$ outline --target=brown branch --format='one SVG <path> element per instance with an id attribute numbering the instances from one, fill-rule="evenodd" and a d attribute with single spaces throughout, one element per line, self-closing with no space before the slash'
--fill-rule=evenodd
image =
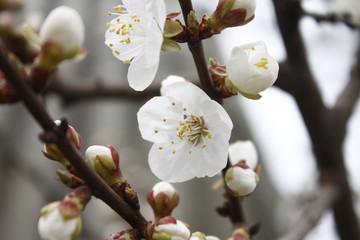
<path id="1" fill-rule="evenodd" d="M 216 101 L 221 102 L 221 99 L 217 97 L 216 93 L 212 87 L 211 84 L 211 79 L 207 68 L 207 64 L 204 53 L 202 42 L 200 39 L 189 39 L 188 44 L 189 49 L 193 57 L 199 77 L 201 86 L 204 91 L 208 94 L 210 98 Z M 179 1 L 186 24 L 186 26 L 188 26 L 187 17 L 189 14 L 193 9 L 191 0 L 179 0 Z"/>
<path id="2" fill-rule="evenodd" d="M 351 116 L 354 108 L 359 98 L 360 94 L 360 45 L 357 50 L 356 59 L 356 63 L 352 70 L 350 79 L 348 83 L 338 98 L 335 105 L 331 111 L 332 117 L 334 123 L 332 124 L 339 126 L 344 126 L 335 130 L 339 133 L 339 138 L 344 138 L 346 131 L 345 127 L 347 122 Z"/>
<path id="3" fill-rule="evenodd" d="M 333 185 L 324 185 L 320 194 L 317 198 L 306 207 L 301 216 L 298 222 L 295 224 L 290 233 L 279 239 L 282 240 L 302 240 L 306 236 L 308 232 L 316 226 L 325 211 L 329 209 L 334 203 L 339 196 L 340 191 L 337 186 Z"/>
<path id="4" fill-rule="evenodd" d="M 280 85 L 293 95 L 297 103 L 306 125 L 313 145 L 313 149 L 321 176 L 321 184 L 333 184 L 341 187 L 340 195 L 337 201 L 333 204 L 332 208 L 338 233 L 341 239 L 360 239 L 360 231 L 356 215 L 354 209 L 352 195 L 347 176 L 342 150 L 343 140 L 339 134 L 333 134 L 333 130 L 338 128 L 345 129 L 344 123 L 337 123 L 332 121 L 330 112 L 324 105 L 321 96 L 314 79 L 310 71 L 305 53 L 306 53 L 299 28 L 299 21 L 302 16 L 302 11 L 300 1 L 285 0 L 273 0 L 277 19 L 279 27 L 285 46 L 288 58 L 284 64 L 287 68 L 284 75 L 280 75 L 280 77 L 286 75 L 287 79 L 281 80 Z M 285 85 L 283 81 L 290 81 Z"/>
<path id="5" fill-rule="evenodd" d="M 341 15 L 333 13 L 323 14 L 313 13 L 307 12 L 303 12 L 304 16 L 308 16 L 314 18 L 316 21 L 321 22 L 336 23 L 340 23 L 344 24 L 350 28 L 353 29 L 359 29 L 360 27 L 360 26 L 352 22 L 351 15 L 346 13 L 345 13 Z"/>
<path id="6" fill-rule="evenodd" d="M 0 44 L 0 67 L 7 79 L 17 91 L 23 102 L 26 107 L 35 119 L 41 126 L 46 133 L 53 133 L 57 138 L 56 144 L 63 154 L 66 157 L 92 190 L 94 195 L 100 198 L 129 223 L 133 228 L 142 228 L 147 222 L 139 211 L 135 211 L 106 184 L 95 172 L 88 167 L 85 161 L 79 153 L 70 142 L 65 133 L 59 135 L 59 127 L 57 127 L 53 120 L 49 115 L 35 94 L 26 83 L 26 79 L 22 78 L 19 74 L 8 61 L 8 51 L 1 41 Z"/>
<path id="7" fill-rule="evenodd" d="M 78 85 L 66 83 L 60 79 L 56 79 L 53 83 L 49 88 L 46 93 L 55 94 L 60 96 L 65 105 L 73 104 L 79 101 L 99 99 L 127 99 L 137 101 L 143 101 L 160 94 L 159 88 L 154 87 L 146 89 L 142 92 L 133 91 L 133 89 L 116 86 L 105 86 L 99 82 L 96 82 L 92 84 L 82 85 Z"/>

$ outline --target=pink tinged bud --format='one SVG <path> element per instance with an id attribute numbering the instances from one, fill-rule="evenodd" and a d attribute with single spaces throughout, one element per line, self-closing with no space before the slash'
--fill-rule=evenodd
<path id="1" fill-rule="evenodd" d="M 81 17 L 78 12 L 74 9 L 66 6 L 60 6 L 51 11 L 45 20 L 40 30 L 40 39 L 42 44 L 51 43 L 59 46 L 64 54 L 69 58 L 76 56 L 79 52 L 83 43 L 84 39 L 84 24 Z"/>
<path id="2" fill-rule="evenodd" d="M 215 91 L 217 96 L 223 98 L 224 98 L 230 97 L 235 95 L 239 92 L 238 91 L 228 79 L 228 75 L 226 70 L 226 66 L 222 65 L 216 60 L 215 60 L 211 58 L 210 57 L 208 70 L 210 74 L 212 87 Z"/>
<path id="3" fill-rule="evenodd" d="M 158 182 L 153 188 L 147 195 L 147 199 L 150 205 L 152 206 L 156 220 L 158 220 L 167 216 L 170 216 L 175 207 L 178 205 L 179 201 L 179 197 L 178 193 L 175 189 L 170 183 L 164 182 Z"/>
<path id="4" fill-rule="evenodd" d="M 138 240 L 142 239 L 137 230 L 133 229 L 128 229 L 130 230 L 125 230 L 117 233 L 111 234 L 110 237 L 105 239 L 106 240 Z"/>
<path id="5" fill-rule="evenodd" d="M 253 170 L 249 168 L 244 164 L 240 163 L 240 164 L 229 168 L 226 172 L 225 177 L 225 182 L 228 189 L 231 194 L 236 197 L 241 197 L 246 196 L 252 193 L 256 187 L 256 186 L 259 181 L 259 179 L 257 175 Z"/>
<path id="6" fill-rule="evenodd" d="M 226 67 L 228 73 L 228 77 L 231 82 L 238 91 L 240 93 L 246 97 L 253 99 L 258 99 L 262 96 L 259 93 L 265 90 L 273 85 L 277 78 L 279 69 L 279 66 L 275 59 L 271 57 L 268 53 L 264 42 L 255 42 L 235 47 L 232 51 L 229 61 Z"/>
<path id="7" fill-rule="evenodd" d="M 187 240 L 191 237 L 191 233 L 187 225 L 186 225 L 181 221 L 174 219 L 176 218 L 170 217 L 165 217 L 160 220 L 156 223 L 155 223 L 151 237 L 155 240 Z"/>
<path id="8" fill-rule="evenodd" d="M 108 177 L 111 175 L 118 174 L 122 175 L 121 174 L 119 167 L 119 155 L 118 153 L 112 146 L 108 145 L 108 147 L 96 145 L 93 145 L 88 148 L 85 153 L 85 156 L 87 164 L 99 174 L 104 178 Z"/>
<path id="9" fill-rule="evenodd" d="M 79 235 L 81 228 L 81 221 L 80 214 L 75 208 L 69 207 L 69 203 L 57 201 L 47 205 L 43 207 L 40 214 L 40 218 L 38 224 L 38 231 L 40 235 L 43 240 L 69 240 Z"/>
<path id="10" fill-rule="evenodd" d="M 249 140 L 245 141 L 237 141 L 229 145 L 229 158 L 232 165 L 235 165 L 241 161 L 247 164 L 251 169 L 255 170 L 256 167 L 258 163 L 258 158 L 257 151 L 253 142 Z"/>
<path id="11" fill-rule="evenodd" d="M 210 29 L 211 32 L 215 33 L 219 33 L 226 28 L 230 27 L 234 27 L 244 25 L 251 21 L 254 17 L 254 14 L 256 6 L 256 0 L 220 0 L 214 13 L 205 22 Z"/>

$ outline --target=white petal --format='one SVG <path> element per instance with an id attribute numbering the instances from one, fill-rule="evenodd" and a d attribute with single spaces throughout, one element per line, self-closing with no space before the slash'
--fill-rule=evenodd
<path id="1" fill-rule="evenodd" d="M 164 0 L 147 0 L 146 7 L 147 8 L 149 12 L 151 12 L 153 16 L 161 30 L 161 32 L 163 31 L 165 23 L 166 17 L 166 6 Z"/>
<path id="2" fill-rule="evenodd" d="M 163 35 L 159 27 L 154 19 L 149 19 L 147 23 L 146 34 L 145 52 L 146 64 L 145 66 L 148 67 L 155 66 L 153 65 L 159 64 L 160 59 L 160 55 L 163 39 Z"/>
<path id="3" fill-rule="evenodd" d="M 245 81 L 249 79 L 250 70 L 249 67 L 248 58 L 246 53 L 243 49 L 239 47 L 235 47 L 232 51 L 231 56 L 228 63 L 226 67 L 230 81 L 238 88 L 242 87 Z"/>
<path id="4" fill-rule="evenodd" d="M 136 0 L 138 1 L 130 0 L 124 0 L 122 1 L 126 9 L 133 14 L 137 14 L 142 16 L 146 16 L 147 12 L 146 9 L 145 0 Z"/>
<path id="5" fill-rule="evenodd" d="M 158 69 L 159 63 L 158 61 L 156 65 L 149 67 L 150 68 L 145 67 L 147 63 L 144 54 L 141 55 L 136 57 L 131 63 L 129 67 L 127 76 L 129 83 L 130 87 L 137 91 L 142 91 L 150 85 L 154 79 L 155 76 Z"/>
<path id="6" fill-rule="evenodd" d="M 190 113 L 200 113 L 201 109 L 199 103 L 210 99 L 209 97 L 205 92 L 195 85 L 189 82 L 176 82 L 178 83 L 173 83 L 165 92 L 166 96 L 171 96 L 177 99 L 183 103 L 183 106 L 187 108 Z"/>
<path id="7" fill-rule="evenodd" d="M 161 86 L 160 91 L 161 95 L 164 96 L 166 95 L 166 92 L 169 86 L 171 89 L 170 85 L 177 82 L 184 82 L 186 81 L 185 78 L 179 76 L 173 75 L 169 75 L 168 77 L 161 82 Z"/>
<path id="8" fill-rule="evenodd" d="M 163 193 L 171 199 L 174 194 L 176 191 L 174 187 L 169 183 L 165 182 L 159 182 L 152 188 L 153 192 L 154 199 L 159 193 Z"/>
<path id="9" fill-rule="evenodd" d="M 161 143 L 168 142 L 170 145 L 171 141 L 170 138 L 175 138 L 176 134 L 176 127 L 178 127 L 179 121 L 183 119 L 183 111 L 181 103 L 177 100 L 171 97 L 154 97 L 141 107 L 137 114 L 138 121 L 139 127 L 142 137 L 146 140 L 151 141 L 157 143 Z"/>

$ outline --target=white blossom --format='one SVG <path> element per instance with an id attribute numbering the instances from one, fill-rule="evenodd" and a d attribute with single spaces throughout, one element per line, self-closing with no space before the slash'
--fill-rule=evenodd
<path id="1" fill-rule="evenodd" d="M 232 165 L 234 165 L 240 162 L 240 161 L 244 161 L 251 169 L 255 169 L 257 165 L 258 161 L 258 157 L 257 152 L 255 146 L 253 142 L 249 140 L 245 141 L 237 141 L 229 145 L 229 159 Z"/>
<path id="2" fill-rule="evenodd" d="M 84 40 L 84 25 L 81 17 L 78 12 L 74 9 L 66 6 L 60 6 L 51 11 L 45 20 L 40 30 L 40 39 L 41 43 L 45 43 L 49 42 L 54 43 L 60 46 L 65 55 L 71 54 L 76 55 L 81 48 Z"/>
<path id="3" fill-rule="evenodd" d="M 44 240 L 68 240 L 72 239 L 74 235 L 77 235 L 81 222 L 81 218 L 79 217 L 74 218 L 70 219 L 64 219 L 60 212 L 58 207 L 61 202 L 54 202 L 48 205 L 47 205 L 42 209 L 42 213 L 38 223 L 38 230 L 40 237 Z"/>
<path id="4" fill-rule="evenodd" d="M 250 98 L 257 99 L 262 97 L 258 94 L 273 85 L 277 78 L 279 69 L 279 66 L 275 59 L 270 56 L 267 52 L 266 45 L 262 42 L 255 42 L 235 47 L 232 51 L 231 56 L 226 67 L 229 79 L 239 92 L 245 96 Z"/>
<path id="5" fill-rule="evenodd" d="M 125 63 L 130 63 L 127 76 L 130 86 L 137 91 L 142 91 L 150 85 L 154 78 L 158 68 L 160 59 L 160 53 L 163 40 L 163 31 L 166 18 L 165 0 L 123 0 L 123 5 L 119 5 L 113 8 L 118 12 L 109 15 L 119 15 L 108 24 L 109 27 L 105 34 L 105 44 L 111 48 L 114 56 Z"/>
<path id="6" fill-rule="evenodd" d="M 166 94 L 166 89 L 173 83 L 178 82 L 182 82 L 187 81 L 182 77 L 174 75 L 169 75 L 168 77 L 161 82 L 160 94 L 163 96 L 167 95 Z"/>
<path id="7" fill-rule="evenodd" d="M 97 157 L 101 157 L 105 158 L 112 159 L 112 157 L 111 150 L 107 147 L 98 145 L 89 146 L 85 153 L 85 155 L 86 161 L 89 166 L 94 169 L 95 164 Z"/>
<path id="8" fill-rule="evenodd" d="M 149 154 L 149 164 L 152 171 L 156 176 L 165 181 L 170 182 L 182 182 L 196 177 L 213 176 L 218 173 L 226 166 L 229 142 L 228 143 L 233 125 L 230 118 L 221 105 L 211 99 L 199 88 L 190 82 L 182 81 L 170 84 L 165 92 L 165 96 L 155 97 L 148 101 L 138 112 L 138 121 L 141 134 L 144 139 L 154 143 Z"/>

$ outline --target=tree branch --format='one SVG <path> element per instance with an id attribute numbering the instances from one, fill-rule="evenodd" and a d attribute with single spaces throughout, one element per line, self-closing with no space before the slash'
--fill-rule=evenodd
<path id="1" fill-rule="evenodd" d="M 93 194 L 101 199 L 128 222 L 132 227 L 140 229 L 148 222 L 145 219 L 140 213 L 139 211 L 135 211 L 106 184 L 95 172 L 88 167 L 85 161 L 66 136 L 66 134 L 59 135 L 57 126 L 47 112 L 35 94 L 25 82 L 27 82 L 18 73 L 8 61 L 8 51 L 2 42 L 0 42 L 0 67 L 10 84 L 16 89 L 24 104 L 36 120 L 46 132 L 51 132 L 58 137 L 56 144 L 66 158 L 70 161 L 73 166 L 93 191 Z"/>
<path id="2" fill-rule="evenodd" d="M 339 192 L 338 186 L 332 185 L 324 185 L 320 194 L 320 196 L 307 206 L 303 212 L 299 220 L 294 226 L 288 234 L 279 240 L 302 240 L 317 224 L 325 211 L 331 207 L 339 196 L 340 190 Z"/>
<path id="3" fill-rule="evenodd" d="M 285 0 L 273 0 L 279 28 L 284 42 L 288 57 L 285 63 L 288 79 L 282 80 L 291 82 L 288 84 L 281 84 L 289 92 L 294 96 L 307 128 L 313 145 L 313 149 L 321 176 L 321 184 L 333 184 L 341 187 L 341 192 L 339 197 L 332 207 L 336 224 L 337 230 L 341 239 L 345 240 L 350 239 L 360 239 L 360 231 L 353 205 L 352 194 L 348 180 L 342 151 L 343 139 L 337 134 L 333 134 L 333 129 L 344 128 L 344 125 L 340 125 L 332 121 L 330 111 L 325 107 L 318 89 L 309 68 L 305 53 L 305 48 L 301 36 L 299 28 L 299 21 L 302 15 L 300 1 Z"/>
<path id="4" fill-rule="evenodd" d="M 341 15 L 333 13 L 326 14 L 322 14 L 306 12 L 304 10 L 303 14 L 304 16 L 308 16 L 314 18 L 316 21 L 321 22 L 338 23 L 342 23 L 352 29 L 359 29 L 360 27 L 359 25 L 353 23 L 350 14 L 345 14 L 345 13 Z"/>

